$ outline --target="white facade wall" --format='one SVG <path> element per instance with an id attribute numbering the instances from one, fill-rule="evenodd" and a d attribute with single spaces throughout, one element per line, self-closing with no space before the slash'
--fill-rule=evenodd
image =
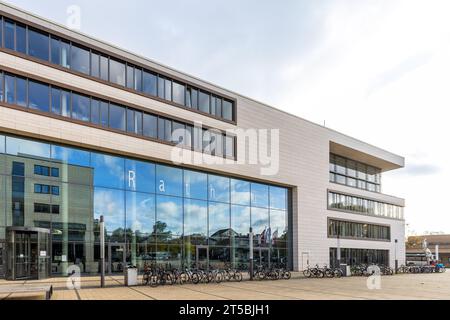
<path id="1" fill-rule="evenodd" d="M 396 254 L 400 264 L 404 263 L 405 252 L 404 239 L 404 221 L 395 220 L 327 210 L 327 190 L 339 191 L 403 206 L 404 200 L 388 195 L 380 194 L 334 184 L 329 182 L 329 163 L 330 141 L 354 150 L 355 156 L 367 158 L 371 161 L 383 164 L 387 170 L 404 166 L 404 159 L 389 152 L 255 101 L 144 59 L 23 13 L 2 4 L 0 10 L 21 16 L 29 20 L 88 43 L 161 70 L 237 100 L 237 126 L 113 87 L 88 78 L 76 75 L 0 51 L 0 68 L 68 86 L 74 90 L 78 88 L 96 95 L 116 100 L 187 120 L 200 121 L 209 126 L 220 129 L 251 128 L 280 129 L 280 165 L 278 174 L 274 176 L 261 176 L 259 165 L 207 165 L 197 166 L 198 169 L 264 181 L 291 187 L 293 191 L 293 243 L 294 269 L 298 270 L 305 266 L 302 256 L 308 255 L 310 264 L 329 264 L 329 247 L 336 247 L 336 239 L 327 239 L 327 218 L 330 217 L 372 223 L 387 224 L 391 226 L 391 242 L 350 240 L 341 239 L 341 247 L 390 250 L 391 267 L 394 265 L 396 247 L 393 239 L 398 239 Z M 0 131 L 12 133 L 99 150 L 164 162 L 170 162 L 171 146 L 61 120 L 0 106 Z"/>

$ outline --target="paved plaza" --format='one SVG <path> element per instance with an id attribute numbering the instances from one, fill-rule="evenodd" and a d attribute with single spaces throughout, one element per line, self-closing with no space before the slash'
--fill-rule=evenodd
<path id="1" fill-rule="evenodd" d="M 0 286 L 25 283 L 30 284 L 52 284 L 54 288 L 53 300 L 218 300 L 295 300 L 300 299 L 313 300 L 372 299 L 450 299 L 450 272 L 439 274 L 404 274 L 392 276 L 382 276 L 381 281 L 381 289 L 369 290 L 366 283 L 367 277 L 350 277 L 338 279 L 306 279 L 295 273 L 291 280 L 265 281 L 244 281 L 240 283 L 231 282 L 216 284 L 181 285 L 165 286 L 154 288 L 147 286 L 125 287 L 123 276 L 106 276 L 106 288 L 99 288 L 99 277 L 82 277 L 80 290 L 68 290 L 66 286 L 67 278 L 54 278 L 37 281 L 9 282 L 5 280 L 0 280 Z M 44 293 L 40 294 L 6 294 L 0 295 L 0 299 L 12 300 L 27 299 L 44 299 Z"/>

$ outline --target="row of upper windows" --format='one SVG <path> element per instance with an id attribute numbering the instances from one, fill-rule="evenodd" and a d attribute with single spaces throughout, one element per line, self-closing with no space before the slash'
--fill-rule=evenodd
<path id="1" fill-rule="evenodd" d="M 391 236 L 390 227 L 381 225 L 371 224 L 340 220 L 330 219 L 328 222 L 328 237 L 335 237 L 357 239 L 384 240 L 390 240 Z"/>
<path id="2" fill-rule="evenodd" d="M 55 186 L 40 184 L 35 184 L 34 187 L 34 192 L 38 194 L 51 194 L 57 196 L 59 196 L 60 192 L 59 191 L 59 186 Z"/>
<path id="3" fill-rule="evenodd" d="M 235 120 L 234 102 L 225 98 L 174 80 L 161 75 L 96 52 L 71 42 L 40 31 L 6 18 L 0 21 L 3 26 L 0 30 L 1 43 L 4 48 L 16 51 L 69 69 L 78 72 L 134 90 L 152 97 L 157 97 L 174 103 L 181 106 L 197 110 L 201 112 L 219 118 L 231 121 Z"/>
<path id="4" fill-rule="evenodd" d="M 330 181 L 333 182 L 349 186 L 374 192 L 381 192 L 381 170 L 372 166 L 356 161 L 336 155 L 330 153 L 329 171 L 330 169 Z"/>
<path id="5" fill-rule="evenodd" d="M 43 176 L 54 177 L 59 177 L 59 168 L 50 167 L 46 166 L 38 165 L 34 165 L 34 174 Z"/>
<path id="6" fill-rule="evenodd" d="M 217 130 L 208 130 L 199 128 L 189 124 L 129 108 L 64 89 L 11 74 L 0 72 L 0 101 L 48 113 L 62 116 L 104 127 L 126 132 L 171 143 L 182 144 L 185 148 L 221 157 L 235 158 L 235 137 L 227 135 Z"/>

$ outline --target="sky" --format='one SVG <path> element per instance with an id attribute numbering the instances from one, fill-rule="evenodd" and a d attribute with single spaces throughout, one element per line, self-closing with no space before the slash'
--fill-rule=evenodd
<path id="1" fill-rule="evenodd" d="M 450 18 L 450 0 L 389 0 L 385 1 L 357 0 L 286 0 L 280 1 L 258 0 L 175 0 L 171 1 L 135 0 L 120 1 L 102 0 L 8 0 L 9 3 L 61 24 L 66 24 L 68 7 L 75 4 L 81 8 L 81 31 L 92 36 L 223 87 L 362 140 L 406 157 L 406 168 L 383 174 L 383 193 L 406 198 L 406 233 L 442 232 L 450 233 L 450 218 L 440 202 L 447 197 L 445 181 L 450 181 L 450 149 L 447 143 L 450 133 L 447 110 L 450 106 Z"/>

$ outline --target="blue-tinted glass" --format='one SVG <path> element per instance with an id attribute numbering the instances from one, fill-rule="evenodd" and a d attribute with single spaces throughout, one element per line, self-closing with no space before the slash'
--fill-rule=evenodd
<path id="1" fill-rule="evenodd" d="M 59 177 L 59 168 L 51 168 L 51 176 L 54 177 Z"/>
<path id="2" fill-rule="evenodd" d="M 182 84 L 175 82 L 173 82 L 173 102 L 183 105 L 185 104 L 185 86 Z"/>
<path id="3" fill-rule="evenodd" d="M 100 76 L 100 55 L 93 53 L 91 53 L 91 76 L 93 76 L 99 78 Z"/>
<path id="4" fill-rule="evenodd" d="M 275 187 L 271 186 L 269 190 L 270 194 L 270 208 L 277 209 L 286 210 L 287 208 L 287 191 L 285 188 Z"/>
<path id="5" fill-rule="evenodd" d="M 60 115 L 61 113 L 61 91 L 60 89 L 54 88 L 52 86 L 51 93 L 51 111 L 56 114 Z"/>
<path id="6" fill-rule="evenodd" d="M 15 96 L 15 76 L 5 75 L 5 94 L 6 102 L 10 104 L 14 104 L 16 103 Z"/>
<path id="7" fill-rule="evenodd" d="M 188 170 L 184 170 L 184 196 L 188 198 L 207 200 L 208 189 L 207 186 L 207 174 L 202 173 Z"/>
<path id="8" fill-rule="evenodd" d="M 269 202 L 268 186 L 260 184 L 252 183 L 251 186 L 251 205 L 254 206 L 259 207 L 268 208 Z"/>
<path id="9" fill-rule="evenodd" d="M 121 62 L 114 60 L 115 59 L 110 59 L 110 81 L 121 86 L 125 86 L 125 64 Z"/>
<path id="10" fill-rule="evenodd" d="M 100 56 L 100 78 L 103 80 L 108 81 L 109 77 L 109 65 L 108 58 L 104 56 Z"/>
<path id="11" fill-rule="evenodd" d="M 108 127 L 109 109 L 109 105 L 107 102 L 101 101 L 100 106 L 100 115 L 101 125 L 104 127 Z"/>
<path id="12" fill-rule="evenodd" d="M 16 25 L 16 50 L 19 52 L 26 54 L 26 30 L 25 26 L 17 24 Z"/>
<path id="13" fill-rule="evenodd" d="M 30 80 L 28 90 L 28 104 L 29 108 L 39 110 L 45 112 L 49 112 L 49 87 L 48 85 L 36 82 Z"/>
<path id="14" fill-rule="evenodd" d="M 143 74 L 143 92 L 150 95 L 155 96 L 156 96 L 157 86 L 157 78 L 155 74 L 144 71 Z"/>
<path id="15" fill-rule="evenodd" d="M 130 109 L 127 109 L 127 132 L 134 133 L 135 133 L 135 128 L 136 130 L 135 123 L 135 114 L 134 110 Z"/>
<path id="16" fill-rule="evenodd" d="M 231 203 L 249 206 L 250 204 L 250 183 L 246 181 L 231 179 Z"/>
<path id="17" fill-rule="evenodd" d="M 70 43 L 66 41 L 62 40 L 61 40 L 60 44 L 61 48 L 60 55 L 61 53 L 61 60 L 60 65 L 66 68 L 70 68 Z"/>
<path id="18" fill-rule="evenodd" d="M 199 110 L 204 112 L 209 113 L 210 112 L 209 107 L 210 109 L 210 95 L 204 92 L 200 91 L 199 94 Z"/>
<path id="19" fill-rule="evenodd" d="M 208 178 L 209 183 L 208 192 L 209 200 L 214 201 L 226 202 L 230 202 L 230 179 L 225 177 L 217 176 L 213 175 L 209 175 Z"/>
<path id="20" fill-rule="evenodd" d="M 155 220 L 155 208 L 156 202 L 155 195 L 143 193 L 135 192 L 126 192 L 126 226 L 127 230 L 130 230 L 137 235 L 148 235 L 152 233 L 154 228 Z"/>
<path id="21" fill-rule="evenodd" d="M 221 203 L 213 203 L 209 202 L 209 237 L 211 238 L 220 237 L 218 238 L 230 236 L 230 205 Z"/>
<path id="22" fill-rule="evenodd" d="M 61 51 L 60 40 L 53 37 L 51 37 L 50 44 L 50 49 L 51 53 L 50 54 L 50 61 L 55 64 L 60 65 L 61 63 Z"/>
<path id="23" fill-rule="evenodd" d="M 127 88 L 134 89 L 134 67 L 129 65 L 127 65 L 126 68 L 126 73 L 127 71 L 126 78 L 126 84 Z"/>
<path id="24" fill-rule="evenodd" d="M 18 155 L 20 154 L 25 155 L 29 155 L 46 158 L 50 158 L 50 145 L 44 143 L 12 137 L 6 137 L 6 153 L 13 155 Z"/>
<path id="25" fill-rule="evenodd" d="M 126 120 L 125 112 L 125 108 L 123 107 L 117 106 L 119 105 L 110 104 L 109 113 L 109 127 L 115 129 L 123 131 L 125 131 L 125 118 Z"/>
<path id="26" fill-rule="evenodd" d="M 52 159 L 59 160 L 63 162 L 63 163 L 67 163 L 71 165 L 74 165 L 88 167 L 90 166 L 90 152 L 82 150 L 73 148 L 65 147 L 54 145 L 52 145 L 51 149 Z"/>
<path id="27" fill-rule="evenodd" d="M 134 89 L 140 92 L 142 92 L 142 77 L 143 79 L 142 73 L 143 71 L 141 69 L 137 68 L 135 68 L 135 76 Z"/>
<path id="28" fill-rule="evenodd" d="M 90 74 L 90 55 L 89 51 L 85 49 L 72 44 L 71 53 L 71 69 L 85 74 Z"/>
<path id="29" fill-rule="evenodd" d="M 124 159 L 122 158 L 107 155 L 91 152 L 91 165 L 94 169 L 94 185 L 97 186 L 117 188 L 124 188 Z"/>
<path id="30" fill-rule="evenodd" d="M 232 234 L 236 234 L 236 235 L 241 237 L 243 236 L 247 237 L 250 227 L 250 207 L 244 206 L 231 205 L 231 222 Z"/>
<path id="31" fill-rule="evenodd" d="M 23 78 L 17 77 L 16 78 L 16 103 L 17 105 L 26 107 L 27 105 L 27 80 Z"/>
<path id="32" fill-rule="evenodd" d="M 269 213 L 268 209 L 256 208 L 252 207 L 251 210 L 251 223 L 253 231 L 256 237 L 260 237 L 261 241 L 261 243 L 267 243 L 265 238 L 267 231 L 269 227 Z M 261 237 L 262 234 L 265 237 Z"/>
<path id="33" fill-rule="evenodd" d="M 155 193 L 155 164 L 149 163 L 133 160 L 125 159 L 125 179 L 126 189 L 134 191 L 144 192 L 151 193 Z"/>
<path id="34" fill-rule="evenodd" d="M 59 186 L 52 186 L 52 195 L 59 195 Z"/>
<path id="35" fill-rule="evenodd" d="M 94 188 L 94 219 L 99 220 L 102 215 L 104 216 L 105 226 L 106 231 L 109 236 L 113 233 L 120 233 L 124 231 L 125 225 L 125 192 L 121 190 L 108 189 L 100 188 Z"/>
<path id="36" fill-rule="evenodd" d="M 90 99 L 89 97 L 73 93 L 72 96 L 72 118 L 75 119 L 83 121 L 89 121 L 90 119 Z"/>
<path id="37" fill-rule="evenodd" d="M 0 72 L 0 101 L 4 101 L 4 97 L 3 82 L 4 76 L 3 78 L 3 73 Z M 0 22 L 1 24 L 1 20 Z M 1 35 L 1 31 L 0 33 Z M 1 36 L 0 38 L 1 40 Z"/>
<path id="38" fill-rule="evenodd" d="M 160 165 L 156 165 L 156 189 L 157 193 L 162 194 L 177 196 L 182 196 L 183 192 L 182 187 L 182 170 L 177 168 Z"/>
<path id="39" fill-rule="evenodd" d="M 229 120 L 233 120 L 233 107 L 231 102 L 226 100 L 223 100 L 222 109 L 222 117 L 225 119 Z"/>
<path id="40" fill-rule="evenodd" d="M 165 99 L 169 101 L 173 100 L 172 99 L 172 87 L 171 80 L 165 79 Z"/>
<path id="41" fill-rule="evenodd" d="M 158 97 L 164 99 L 165 95 L 165 87 L 164 89 L 165 83 L 165 79 L 162 77 L 158 76 Z"/>
<path id="42" fill-rule="evenodd" d="M 5 153 L 5 136 L 1 135 L 0 136 L 0 153 Z"/>
<path id="43" fill-rule="evenodd" d="M 135 119 L 134 117 L 135 125 L 135 134 L 142 135 L 143 125 L 143 113 L 138 111 L 135 111 Z"/>
<path id="44" fill-rule="evenodd" d="M 165 119 L 164 132 L 164 140 L 169 142 L 172 141 L 172 121 L 168 119 Z"/>
<path id="45" fill-rule="evenodd" d="M 70 117 L 71 113 L 71 93 L 67 91 L 63 90 L 61 92 L 61 112 L 62 116 L 69 117 Z"/>
<path id="46" fill-rule="evenodd" d="M 13 50 L 15 50 L 15 40 L 14 42 L 15 34 L 15 24 L 16 23 L 5 20 L 4 25 L 4 44 L 5 48 Z"/>
<path id="47" fill-rule="evenodd" d="M 281 239 L 286 240 L 287 234 L 287 216 L 286 211 L 275 210 L 271 210 L 270 213 L 270 224 L 272 235 L 272 239 Z"/>
<path id="48" fill-rule="evenodd" d="M 158 139 L 163 140 L 165 139 L 165 119 L 161 117 L 158 117 Z"/>
<path id="49" fill-rule="evenodd" d="M 185 199 L 184 202 L 184 236 L 199 236 L 206 237 L 208 233 L 208 211 L 207 202 L 199 200 Z"/>
<path id="50" fill-rule="evenodd" d="M 155 232 L 158 234 L 164 236 L 167 240 L 174 236 L 183 234 L 183 212 L 182 199 L 177 197 L 173 197 L 167 196 L 157 195 L 156 221 L 155 226 Z"/>
<path id="51" fill-rule="evenodd" d="M 29 29 L 28 32 L 28 49 L 29 55 L 40 59 L 48 61 L 49 59 L 49 38 L 48 34 Z"/>
<path id="52" fill-rule="evenodd" d="M 149 114 L 144 113 L 143 118 L 143 135 L 147 137 L 157 138 L 157 117 Z"/>
<path id="53" fill-rule="evenodd" d="M 91 123 L 95 124 L 99 124 L 100 122 L 100 101 L 95 99 L 91 99 Z"/>

